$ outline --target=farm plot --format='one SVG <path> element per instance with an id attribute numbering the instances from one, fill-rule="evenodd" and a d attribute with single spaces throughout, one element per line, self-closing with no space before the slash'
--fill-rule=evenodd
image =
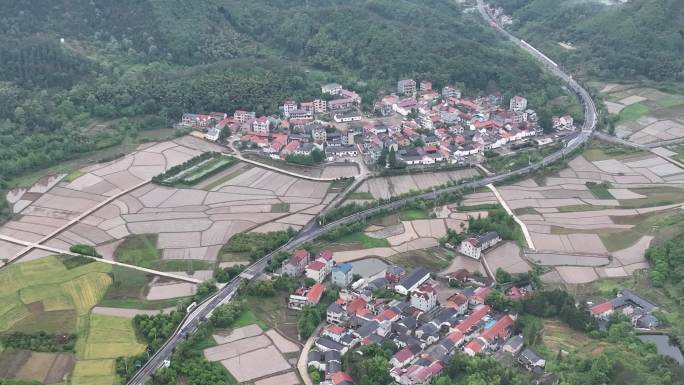
<path id="1" fill-rule="evenodd" d="M 654 155 L 633 151 L 610 145 L 601 146 L 593 145 L 584 154 L 570 161 L 567 168 L 553 175 L 535 179 L 529 179 L 499 188 L 501 195 L 527 227 L 534 242 L 536 252 L 527 253 L 528 259 L 541 265 L 555 266 L 559 276 L 549 277 L 571 283 L 583 283 L 604 277 L 624 277 L 630 275 L 636 270 L 648 267 L 642 255 L 650 240 L 640 239 L 646 230 L 642 224 L 648 216 L 680 211 L 684 199 L 684 191 L 681 186 L 684 175 L 684 170 Z"/>
<path id="2" fill-rule="evenodd" d="M 269 330 L 265 333 L 251 325 L 235 329 L 229 336 L 213 336 L 219 345 L 204 350 L 204 355 L 207 360 L 214 362 L 221 362 L 228 371 L 240 382 L 252 381 L 256 379 L 264 379 L 274 374 L 286 371 L 292 368 L 283 355 L 285 353 L 297 353 L 299 349 L 297 345 L 284 338 L 274 330 Z"/>
<path id="3" fill-rule="evenodd" d="M 312 220 L 320 206 L 326 198 L 330 184 L 305 180 L 255 167 L 242 169 L 230 178 L 212 181 L 212 190 L 193 188 L 184 189 L 148 184 L 120 197 L 89 215 L 78 224 L 47 243 L 56 247 L 66 248 L 75 243 L 90 244 L 106 251 L 106 257 L 138 265 L 166 271 L 190 271 L 212 269 L 222 246 L 235 234 L 255 229 L 263 225 L 299 228 Z"/>
<path id="4" fill-rule="evenodd" d="M 46 385 L 61 383 L 74 368 L 75 360 L 73 353 L 51 353 L 33 352 L 22 350 L 16 351 L 8 350 L 0 353 L 0 379 L 14 379 L 32 381 L 36 381 Z"/>
<path id="5" fill-rule="evenodd" d="M 603 93 L 607 100 L 606 104 L 610 113 L 617 114 L 619 119 L 615 130 L 618 137 L 625 138 L 635 143 L 644 144 L 684 137 L 684 119 L 681 118 L 684 111 L 684 96 L 675 94 L 670 94 L 649 88 L 629 86 L 625 89 L 607 90 Z"/>
<path id="6" fill-rule="evenodd" d="M 412 191 L 427 189 L 444 184 L 451 181 L 457 181 L 462 179 L 474 177 L 479 175 L 475 169 L 463 169 L 463 170 L 439 172 L 434 172 L 423 174 L 414 174 L 395 176 L 373 178 L 363 182 L 356 191 L 370 193 L 376 199 L 383 198 L 387 198 Z"/>
<path id="7" fill-rule="evenodd" d="M 181 139 L 142 146 L 137 151 L 110 162 L 94 164 L 83 168 L 72 179 L 64 179 L 64 174 L 45 177 L 30 188 L 13 190 L 8 194 L 14 213 L 21 213 L 21 217 L 12 220 L 0 227 L 0 234 L 31 242 L 36 242 L 111 196 L 140 184 L 156 175 L 201 153 L 200 146 L 202 141 L 184 140 L 179 144 Z M 101 229 L 96 226 L 104 220 L 95 217 L 87 218 L 80 224 L 50 241 L 48 245 L 63 248 L 75 243 L 103 243 L 117 238 L 124 230 L 121 223 L 106 222 Z"/>

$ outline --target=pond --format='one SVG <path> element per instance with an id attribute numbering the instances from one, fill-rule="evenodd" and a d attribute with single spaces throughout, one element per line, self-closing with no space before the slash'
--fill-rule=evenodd
<path id="1" fill-rule="evenodd" d="M 671 357 L 681 364 L 684 363 L 684 357 L 679 347 L 673 343 L 668 335 L 662 334 L 646 334 L 637 336 L 643 341 L 653 343 L 656 345 L 658 353 L 667 356 Z"/>
<path id="2" fill-rule="evenodd" d="M 353 274 L 360 274 L 363 278 L 367 278 L 375 275 L 386 269 L 388 265 L 386 262 L 378 258 L 367 258 L 351 262 Z"/>

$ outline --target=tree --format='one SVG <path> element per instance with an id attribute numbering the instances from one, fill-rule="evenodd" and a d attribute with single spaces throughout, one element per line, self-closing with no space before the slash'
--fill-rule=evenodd
<path id="1" fill-rule="evenodd" d="M 227 328 L 231 326 L 240 316 L 244 310 L 244 301 L 233 301 L 222 305 L 216 308 L 213 312 L 210 319 L 213 325 L 218 328 Z"/>
<path id="2" fill-rule="evenodd" d="M 390 149 L 387 158 L 387 166 L 390 168 L 395 168 L 397 167 L 397 163 L 396 152 L 393 147 L 391 148 Z"/>
<path id="3" fill-rule="evenodd" d="M 497 289 L 491 291 L 490 295 L 486 299 L 485 303 L 490 306 L 495 310 L 500 312 L 505 310 L 510 307 L 511 303 L 509 299 L 499 290 L 495 290 Z"/>
<path id="4" fill-rule="evenodd" d="M 506 283 L 512 282 L 512 278 L 511 274 L 499 267 L 500 268 L 497 268 L 495 273 L 496 281 L 501 284 Z"/>

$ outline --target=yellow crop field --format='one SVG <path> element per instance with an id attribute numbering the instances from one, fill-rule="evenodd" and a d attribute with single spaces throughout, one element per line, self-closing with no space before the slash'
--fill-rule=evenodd
<path id="1" fill-rule="evenodd" d="M 89 359 L 115 358 L 119 356 L 128 356 L 141 353 L 144 349 L 145 345 L 138 342 L 136 337 L 131 319 L 120 317 L 95 314 L 91 314 L 88 334 L 86 338 L 86 342 L 84 358 Z"/>
<path id="2" fill-rule="evenodd" d="M 90 273 L 69 281 L 62 284 L 63 289 L 72 299 L 76 309 L 79 314 L 86 314 L 101 300 L 112 281 L 109 275 L 102 273 Z"/>
<path id="3" fill-rule="evenodd" d="M 89 360 L 77 361 L 71 379 L 71 385 L 114 384 L 115 380 L 114 361 L 113 359 L 108 359 L 106 360 Z"/>

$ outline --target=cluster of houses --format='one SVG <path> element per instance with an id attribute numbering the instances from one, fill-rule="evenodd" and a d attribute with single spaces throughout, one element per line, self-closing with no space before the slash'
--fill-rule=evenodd
<path id="1" fill-rule="evenodd" d="M 398 351 L 391 357 L 389 373 L 396 383 L 403 385 L 425 384 L 441 373 L 450 356 L 459 351 L 470 355 L 506 352 L 514 355 L 521 364 L 532 371 L 542 371 L 546 362 L 530 349 L 523 350 L 522 337 L 513 334 L 516 315 L 497 312 L 485 303 L 492 289 L 487 286 L 470 287 L 455 292 L 442 301 L 438 301 L 438 288 L 440 284 L 431 277 L 431 271 L 421 267 L 409 272 L 399 266 L 390 266 L 382 273 L 344 286 L 348 282 L 333 279 L 332 283 L 342 287 L 338 299 L 327 307 L 326 314 L 327 325 L 315 340 L 313 349 L 308 356 L 308 366 L 324 373 L 322 384 L 339 385 L 343 380 L 348 385 L 353 384 L 353 379 L 343 371 L 342 358 L 345 354 L 358 354 L 358 348 L 374 343 L 392 342 Z M 385 294 L 389 290 L 395 293 L 393 297 L 387 298 L 375 296 L 381 288 Z"/>
<path id="2" fill-rule="evenodd" d="M 618 293 L 616 297 L 606 302 L 594 305 L 590 309 L 591 314 L 600 321 L 608 321 L 613 314 L 620 313 L 626 316 L 631 320 L 633 327 L 641 329 L 652 329 L 657 328 L 660 324 L 658 320 L 652 313 L 658 309 L 657 305 L 641 297 L 634 292 L 628 289 L 623 289 Z"/>
<path id="3" fill-rule="evenodd" d="M 505 107 L 503 97 L 500 93 L 466 99 L 456 87 L 446 86 L 439 91 L 434 90 L 430 81 L 424 80 L 418 83 L 411 78 L 398 81 L 396 92 L 382 98 L 374 107 L 376 114 L 396 117 L 396 119 L 365 119 L 361 112 L 362 99 L 356 92 L 348 90 L 336 83 L 321 86 L 321 98 L 309 101 L 286 100 L 282 103 L 279 116 L 257 116 L 255 112 L 236 110 L 231 117 L 224 113 L 214 112 L 207 115 L 185 114 L 177 126 L 194 129 L 197 135 L 211 141 L 218 141 L 222 128 L 227 127 L 234 133 L 239 133 L 243 145 L 256 149 L 265 155 L 277 159 L 285 159 L 289 154 L 309 155 L 316 149 L 324 153 L 326 160 L 331 161 L 363 154 L 368 162 L 376 163 L 383 153 L 394 151 L 398 161 L 410 166 L 422 166 L 440 163 L 455 163 L 478 162 L 483 152 L 509 145 L 513 148 L 517 143 L 527 142 L 545 145 L 554 141 L 554 137 L 543 137 L 536 112 L 528 107 L 528 101 L 522 96 L 513 96 Z M 552 126 L 560 131 L 575 131 L 572 115 L 553 117 Z"/>
<path id="4" fill-rule="evenodd" d="M 459 90 L 452 86 L 444 86 L 439 93 L 434 90 L 430 81 L 425 80 L 418 83 L 411 78 L 398 81 L 396 93 L 384 97 L 375 104 L 375 111 L 384 116 L 397 114 L 405 118 L 399 127 L 376 127 L 364 140 L 364 145 L 371 158 L 377 158 L 383 149 L 396 151 L 399 159 L 408 165 L 428 165 L 441 162 L 462 163 L 465 159 L 512 143 L 524 141 L 543 133 L 536 112 L 528 107 L 528 101 L 524 97 L 515 96 L 510 99 L 507 108 L 503 107 L 503 98 L 501 94 L 493 94 L 472 99 L 464 98 Z M 554 126 L 560 130 L 574 130 L 572 116 L 554 117 Z M 540 143 L 550 143 L 547 139 Z"/>

